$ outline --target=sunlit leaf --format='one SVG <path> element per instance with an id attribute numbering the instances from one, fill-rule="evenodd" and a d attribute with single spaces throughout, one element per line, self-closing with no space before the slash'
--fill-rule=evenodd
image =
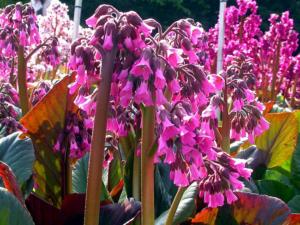
<path id="1" fill-rule="evenodd" d="M 272 113 L 265 116 L 268 121 L 270 122 L 270 126 L 269 130 L 265 131 L 262 135 L 256 138 L 255 143 L 258 149 L 265 152 L 265 164 L 268 168 L 272 168 L 280 165 L 290 158 L 295 150 L 297 140 L 298 132 L 298 124 L 295 114 L 288 112 L 283 113 Z M 243 146 L 245 147 L 249 146 L 249 144 Z"/>
<path id="2" fill-rule="evenodd" d="M 28 135 L 31 137 L 35 148 L 35 154 L 37 159 L 34 166 L 35 174 L 35 181 L 37 185 L 36 194 L 45 200 L 58 207 L 61 205 L 63 191 L 62 188 L 62 162 L 63 156 L 59 154 L 54 154 L 52 149 L 59 134 L 65 126 L 65 120 L 67 111 L 72 111 L 75 107 L 73 102 L 74 96 L 70 96 L 68 86 L 74 80 L 74 74 L 71 76 L 67 76 L 55 85 L 42 100 L 37 103 L 20 121 L 27 130 Z"/>
<path id="3" fill-rule="evenodd" d="M 191 221 L 192 224 L 200 224 L 209 225 L 213 225 L 215 224 L 218 213 L 218 208 L 206 208 L 197 213 L 196 215 Z"/>
<path id="4" fill-rule="evenodd" d="M 247 224 L 276 225 L 280 225 L 285 220 L 289 213 L 288 207 L 280 200 L 276 198 L 264 195 L 260 195 L 249 193 L 243 193 L 239 192 L 241 193 L 236 193 L 239 200 L 232 205 L 232 209 L 233 215 L 239 224 Z"/>

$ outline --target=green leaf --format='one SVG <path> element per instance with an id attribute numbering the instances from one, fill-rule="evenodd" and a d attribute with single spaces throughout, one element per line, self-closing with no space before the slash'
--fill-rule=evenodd
<path id="1" fill-rule="evenodd" d="M 124 169 L 124 179 L 126 191 L 128 197 L 132 197 L 133 195 L 133 170 L 134 166 L 135 152 L 133 149 L 128 156 L 126 160 L 125 166 Z"/>
<path id="2" fill-rule="evenodd" d="M 260 194 L 264 194 L 279 198 L 285 202 L 287 202 L 291 200 L 295 194 L 293 189 L 286 185 L 277 181 L 271 180 L 260 180 L 258 181 L 257 182 L 257 186 L 259 190 Z"/>
<path id="3" fill-rule="evenodd" d="M 291 175 L 292 183 L 297 187 L 300 189 L 300 135 L 298 135 L 298 137 L 297 146 L 295 151 L 292 157 L 291 164 Z"/>
<path id="4" fill-rule="evenodd" d="M 230 144 L 230 153 L 234 153 L 238 151 L 242 145 L 246 142 L 246 139 L 242 139 L 244 140 L 236 141 Z"/>
<path id="5" fill-rule="evenodd" d="M 291 209 L 292 213 L 300 213 L 300 195 L 297 195 L 293 197 L 288 203 L 289 208 Z"/>
<path id="6" fill-rule="evenodd" d="M 290 187 L 291 185 L 291 183 L 289 177 L 288 177 L 280 172 L 281 171 L 276 170 L 276 168 L 272 169 L 267 169 L 264 175 L 264 179 L 267 180 L 274 180 L 284 184 Z"/>
<path id="7" fill-rule="evenodd" d="M 187 218 L 188 218 L 194 214 L 196 208 L 195 199 L 195 198 L 198 193 L 198 184 L 194 181 L 187 189 L 184 193 L 180 202 L 177 209 L 173 219 L 173 224 L 178 224 L 187 220 Z M 169 209 L 162 214 L 155 220 L 155 225 L 164 225 L 167 218 L 168 213 Z"/>
<path id="8" fill-rule="evenodd" d="M 288 112 L 283 113 L 272 113 L 265 116 L 270 124 L 270 128 L 261 135 L 255 139 L 255 144 L 259 150 L 264 151 L 265 155 L 265 165 L 269 168 L 271 168 L 282 165 L 283 163 L 291 158 L 296 146 L 298 133 L 298 122 L 296 117 L 294 113 Z M 248 147 L 249 143 L 242 146 L 244 147 Z"/>
<path id="9" fill-rule="evenodd" d="M 292 157 L 291 164 L 291 179 L 293 184 L 299 189 L 300 189 L 300 110 L 298 110 L 294 112 L 294 113 L 297 119 L 298 123 L 299 130 L 298 131 L 298 137 L 296 149 Z"/>
<path id="10" fill-rule="evenodd" d="M 176 194 L 177 188 L 170 179 L 169 176 L 170 170 L 169 165 L 168 165 L 161 163 L 155 165 L 155 187 L 154 185 L 155 191 L 155 215 L 158 216 L 162 214 L 164 212 L 169 209 L 172 203 L 172 200 Z"/>
<path id="11" fill-rule="evenodd" d="M 111 154 L 115 155 L 112 157 L 114 157 L 112 161 L 110 163 L 108 169 L 108 181 L 107 188 L 110 192 L 116 185 L 118 185 L 120 181 L 122 178 L 122 168 L 121 161 L 119 155 L 120 154 L 116 151 L 115 151 Z"/>
<path id="12" fill-rule="evenodd" d="M 20 203 L 15 196 L 10 193 L 5 189 L 4 188 L 0 188 L 0 203 L 1 201 L 0 208 L 0 225 L 34 225 L 34 223 L 29 213 Z"/>
<path id="13" fill-rule="evenodd" d="M 76 162 L 74 169 L 72 172 L 72 189 L 74 193 L 84 193 L 86 192 L 87 182 L 88 163 L 89 161 L 89 154 L 88 152 L 85 156 Z M 103 182 L 102 183 L 101 195 L 100 200 L 102 201 L 106 200 L 110 200 L 111 202 L 111 198 Z"/>
<path id="14" fill-rule="evenodd" d="M 19 185 L 24 192 L 22 193 L 26 195 L 31 192 L 33 186 L 31 181 L 32 181 L 33 166 L 35 158 L 33 145 L 30 138 L 26 137 L 21 137 L 22 132 L 16 132 L 5 137 L 0 139 L 0 160 L 4 162 L 11 167 L 17 179 Z"/>
<path id="15" fill-rule="evenodd" d="M 290 109 L 286 107 L 282 107 L 277 104 L 274 104 L 272 110 L 269 112 L 274 113 L 288 112 L 292 112 L 291 111 Z"/>

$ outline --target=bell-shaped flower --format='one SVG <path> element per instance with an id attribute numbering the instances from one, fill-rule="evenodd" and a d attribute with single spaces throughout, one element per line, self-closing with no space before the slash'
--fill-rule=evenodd
<path id="1" fill-rule="evenodd" d="M 146 106 L 150 106 L 153 105 L 152 96 L 151 92 L 149 91 L 148 86 L 146 82 L 142 82 L 138 88 L 135 93 L 134 99 L 137 104 L 141 104 L 142 103 L 146 105 Z"/>

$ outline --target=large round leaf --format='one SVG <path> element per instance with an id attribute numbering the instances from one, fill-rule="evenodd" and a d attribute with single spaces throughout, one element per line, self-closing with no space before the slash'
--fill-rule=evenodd
<path id="1" fill-rule="evenodd" d="M 264 194 L 275 197 L 279 198 L 285 202 L 287 202 L 291 200 L 295 194 L 293 189 L 290 187 L 278 181 L 272 180 L 261 180 L 257 181 L 257 186 L 259 190 L 260 194 Z"/>
<path id="2" fill-rule="evenodd" d="M 13 171 L 22 190 L 26 192 L 30 192 L 31 185 L 27 186 L 30 182 L 33 171 L 33 166 L 35 158 L 33 145 L 30 138 L 25 137 L 21 137 L 22 132 L 16 132 L 5 137 L 0 139 L 0 160 L 8 164 Z"/>
<path id="3" fill-rule="evenodd" d="M 5 189 L 4 188 L 0 188 L 0 224 L 3 225 L 34 225 L 34 223 L 29 213 L 20 203 L 15 197 L 15 196 L 10 193 Z"/>
<path id="4" fill-rule="evenodd" d="M 266 156 L 265 160 L 265 164 L 269 168 L 271 168 L 282 165 L 286 160 L 290 159 L 292 155 L 295 150 L 297 140 L 298 132 L 298 124 L 297 119 L 294 113 L 288 112 L 283 113 L 276 113 L 268 114 L 265 116 L 270 124 L 270 128 L 266 131 L 260 136 L 255 139 L 255 143 L 258 149 L 265 152 Z M 242 146 L 244 147 L 248 147 L 249 143 Z"/>
<path id="5" fill-rule="evenodd" d="M 289 208 L 291 209 L 292 213 L 300 213 L 300 195 L 297 195 L 293 197 L 288 203 Z"/>
<path id="6" fill-rule="evenodd" d="M 229 206 L 225 204 L 223 207 L 214 209 L 207 208 L 201 211 L 191 220 L 192 224 L 219 225 L 227 224 L 234 225 L 236 224 L 241 225 L 249 224 L 254 225 L 282 225 L 289 215 L 290 211 L 286 204 L 279 199 L 265 195 L 261 195 L 250 193 L 236 192 L 238 200 Z"/>
<path id="7" fill-rule="evenodd" d="M 260 195 L 249 193 L 244 193 L 238 192 L 240 193 L 236 193 L 239 200 L 231 206 L 233 215 L 236 220 L 239 224 L 249 224 L 272 225 L 281 225 L 285 220 L 290 212 L 287 206 L 280 200 L 276 198 L 264 195 Z"/>
<path id="8" fill-rule="evenodd" d="M 283 224 L 284 225 L 300 225 L 300 214 L 290 214 L 287 219 Z"/>
<path id="9" fill-rule="evenodd" d="M 89 153 L 87 153 L 84 157 L 77 161 L 74 169 L 72 172 L 72 189 L 74 193 L 84 193 L 86 192 L 87 182 L 88 165 L 89 159 Z M 101 195 L 100 200 L 102 201 L 107 200 L 111 200 L 111 198 L 103 182 L 102 181 Z"/>
<path id="10" fill-rule="evenodd" d="M 52 204 L 57 207 L 60 207 L 63 195 L 63 189 L 62 191 L 65 176 L 63 176 L 63 154 L 53 153 L 53 147 L 59 134 L 64 129 L 67 113 L 69 111 L 75 111 L 76 109 L 74 102 L 75 95 L 70 95 L 69 92 L 68 85 L 73 82 L 75 78 L 75 74 L 68 76 L 66 76 L 53 87 L 29 112 L 21 118 L 20 123 L 27 129 L 27 133 L 31 138 L 35 148 L 36 160 L 34 165 L 35 179 L 38 188 L 34 192 L 44 200 Z"/>
<path id="11" fill-rule="evenodd" d="M 169 177 L 170 171 L 169 165 L 161 163 L 155 165 L 155 183 L 154 187 L 155 193 L 155 214 L 157 217 L 170 208 L 172 201 L 176 193 L 177 189 L 173 182 Z"/>
<path id="12" fill-rule="evenodd" d="M 297 186 L 300 190 L 300 110 L 298 110 L 294 112 L 294 113 L 298 121 L 299 130 L 298 131 L 298 137 L 297 146 L 292 158 L 291 163 L 291 170 L 292 180 L 293 184 Z"/>

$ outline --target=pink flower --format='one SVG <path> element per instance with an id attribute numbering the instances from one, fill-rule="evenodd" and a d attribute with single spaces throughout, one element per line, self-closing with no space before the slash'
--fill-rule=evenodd
<path id="1" fill-rule="evenodd" d="M 146 37 L 150 36 L 154 28 L 155 27 L 150 26 L 143 22 L 142 22 L 138 28 L 138 31 L 144 33 Z"/>
<path id="2" fill-rule="evenodd" d="M 210 80 L 214 85 L 217 91 L 221 91 L 223 88 L 225 83 L 223 77 L 219 75 L 213 74 L 214 75 L 210 76 Z"/>
<path id="3" fill-rule="evenodd" d="M 153 105 L 152 96 L 150 91 L 149 90 L 146 82 L 142 82 L 141 84 L 136 91 L 134 98 L 135 102 L 138 104 L 144 103 L 146 106 L 150 106 Z"/>
<path id="4" fill-rule="evenodd" d="M 95 27 L 97 23 L 98 18 L 97 17 L 93 15 L 94 16 L 92 16 L 87 19 L 85 20 L 87 21 L 85 21 L 88 26 L 91 27 Z"/>
<path id="5" fill-rule="evenodd" d="M 159 67 L 155 72 L 155 79 L 154 83 L 155 87 L 159 89 L 163 89 L 165 87 L 166 81 L 165 76 L 164 78 L 163 72 Z"/>
<path id="6" fill-rule="evenodd" d="M 222 193 L 217 193 L 213 194 L 209 194 L 208 200 L 209 199 L 208 203 L 208 207 L 216 208 L 217 207 L 222 206 L 224 203 L 224 197 Z"/>
<path id="7" fill-rule="evenodd" d="M 176 169 L 174 172 L 174 178 L 173 180 L 175 185 L 179 186 L 180 187 L 185 187 L 189 185 L 189 182 L 187 177 L 186 174 L 179 169 Z"/>
<path id="8" fill-rule="evenodd" d="M 170 64 L 171 66 L 176 67 L 184 61 L 182 57 L 181 56 L 183 52 L 181 49 L 171 48 L 172 47 L 168 48 L 167 53 L 167 60 Z"/>
<path id="9" fill-rule="evenodd" d="M 241 111 L 244 105 L 244 103 L 242 99 L 236 99 L 234 100 L 233 101 L 233 107 L 232 111 L 235 112 Z"/>
<path id="10" fill-rule="evenodd" d="M 132 91 L 133 85 L 131 81 L 127 81 L 126 85 L 123 88 L 120 93 L 120 103 L 123 107 L 127 107 L 132 97 Z"/>
<path id="11" fill-rule="evenodd" d="M 167 101 L 167 99 L 165 97 L 163 92 L 161 91 L 163 90 L 158 89 L 156 90 L 155 91 L 155 99 L 156 99 L 155 101 L 157 105 L 162 105 L 166 103 Z"/>
<path id="12" fill-rule="evenodd" d="M 202 89 L 201 89 L 203 93 L 207 96 L 211 93 L 214 93 L 215 92 L 215 88 L 206 78 L 202 80 L 202 84 L 201 85 Z"/>
<path id="13" fill-rule="evenodd" d="M 180 87 L 178 81 L 175 79 L 171 80 L 168 84 L 168 88 L 169 87 L 171 93 L 174 94 L 178 93 L 180 91 Z"/>
<path id="14" fill-rule="evenodd" d="M 229 176 L 229 180 L 234 190 L 237 189 L 242 189 L 244 186 L 242 182 L 237 179 L 239 176 L 239 174 L 235 173 L 231 173 Z"/>
<path id="15" fill-rule="evenodd" d="M 152 74 L 153 72 L 150 66 L 149 59 L 145 59 L 145 57 L 142 57 L 141 59 L 134 64 L 130 72 L 133 75 L 137 77 L 142 76 L 143 76 L 144 80 L 148 80 L 151 73 Z"/>
<path id="16" fill-rule="evenodd" d="M 116 118 L 108 118 L 107 123 L 107 130 L 113 132 L 113 133 L 117 133 L 118 132 L 119 124 L 119 123 Z"/>
<path id="17" fill-rule="evenodd" d="M 180 136 L 181 134 L 181 142 L 186 145 L 193 146 L 197 143 L 196 142 L 194 138 L 196 135 L 195 136 L 194 132 L 188 132 L 190 131 L 185 132 L 181 131 Z"/>
<path id="18" fill-rule="evenodd" d="M 201 173 L 198 169 L 196 165 L 194 164 L 193 164 L 189 167 L 190 173 L 190 180 L 191 182 L 200 179 L 198 178 L 202 178 Z"/>
<path id="19" fill-rule="evenodd" d="M 228 204 L 230 204 L 237 200 L 238 199 L 234 193 L 233 194 L 232 190 L 229 189 L 225 191 L 225 193 L 226 199 Z"/>
<path id="20" fill-rule="evenodd" d="M 27 40 L 26 33 L 22 30 L 21 29 L 19 37 L 20 45 L 25 46 L 27 45 Z"/>
<path id="21" fill-rule="evenodd" d="M 125 47 L 132 51 L 134 50 L 134 44 L 131 37 L 127 37 L 124 39 L 124 43 Z"/>
<path id="22" fill-rule="evenodd" d="M 245 92 L 246 98 L 248 102 L 253 102 L 255 100 L 255 96 L 254 92 L 249 89 L 246 89 Z"/>
<path id="23" fill-rule="evenodd" d="M 163 132 L 161 136 L 163 137 L 163 139 L 167 141 L 168 140 L 171 138 L 173 138 L 180 133 L 180 129 L 178 128 L 172 123 L 170 121 L 168 118 L 165 118 L 163 122 L 163 128 L 164 128 Z"/>
<path id="24" fill-rule="evenodd" d="M 106 35 L 105 36 L 103 46 L 104 49 L 108 51 L 110 51 L 113 47 L 113 45 L 112 34 L 108 34 Z"/>
<path id="25" fill-rule="evenodd" d="M 245 167 L 245 161 L 243 160 L 238 159 L 234 159 L 234 167 L 242 177 L 247 178 L 249 178 L 251 176 L 252 170 Z"/>

